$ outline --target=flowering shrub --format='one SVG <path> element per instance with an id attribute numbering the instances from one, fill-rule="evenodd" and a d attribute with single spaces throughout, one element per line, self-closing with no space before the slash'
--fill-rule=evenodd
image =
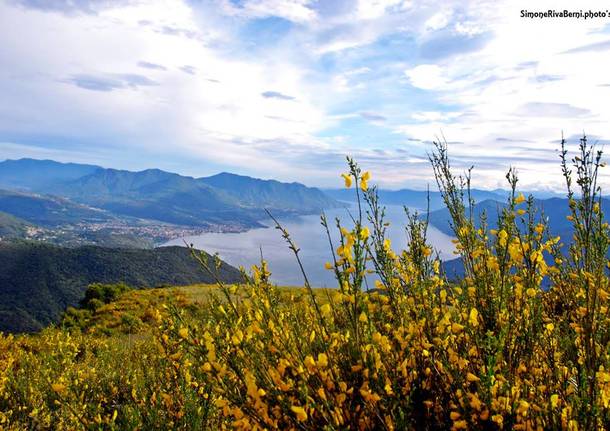
<path id="1" fill-rule="evenodd" d="M 573 238 L 554 238 L 532 200 L 516 192 L 517 178 L 512 170 L 507 176 L 511 189 L 508 204 L 490 230 L 485 216 L 475 221 L 469 195 L 470 178 L 453 176 L 445 147 L 439 144 L 431 160 L 440 191 L 451 214 L 456 250 L 463 262 L 464 276 L 449 281 L 438 258 L 426 240 L 427 220 L 407 210 L 407 248 L 396 252 L 385 235 L 387 224 L 374 187 L 369 187 L 370 175 L 349 160 L 350 171 L 343 175 L 346 187 L 353 187 L 359 202 L 351 226 L 332 225 L 322 216 L 333 258 L 325 267 L 336 275 L 337 290 L 313 290 L 304 272 L 305 293 L 280 289 L 269 282 L 270 272 L 263 260 L 239 286 L 219 284 L 219 294 L 196 312 L 172 304 L 154 317 L 159 326 L 139 345 L 137 356 L 103 347 L 88 346 L 79 360 L 80 349 L 50 351 L 50 346 L 61 346 L 68 334 L 46 333 L 14 348 L 12 338 L 0 338 L 5 353 L 0 353 L 0 426 L 55 428 L 110 428 L 345 429 L 569 429 L 610 429 L 610 337 L 608 267 L 609 227 L 603 216 L 597 178 L 602 156 L 583 141 L 571 168 L 564 148 L 562 162 L 574 230 Z M 87 366 L 106 363 L 113 354 L 126 366 L 108 377 Z M 278 222 L 277 227 L 300 264 L 298 248 Z M 342 235 L 335 244 L 329 230 L 336 227 Z M 200 257 L 202 264 L 213 273 L 215 265 Z M 37 369 L 39 380 L 29 381 Z M 376 287 L 367 292 L 367 281 Z"/>

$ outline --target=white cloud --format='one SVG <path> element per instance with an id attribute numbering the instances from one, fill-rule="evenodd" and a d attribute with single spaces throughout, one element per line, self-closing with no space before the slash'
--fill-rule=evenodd
<path id="1" fill-rule="evenodd" d="M 313 2 L 310 0 L 246 0 L 238 7 L 232 4 L 229 0 L 222 1 L 223 12 L 229 15 L 251 18 L 280 17 L 298 23 L 304 23 L 312 21 L 317 18 L 316 12 L 310 7 Z"/>
<path id="2" fill-rule="evenodd" d="M 451 10 L 444 10 L 435 14 L 427 20 L 424 25 L 426 31 L 434 31 L 439 30 L 445 28 L 449 24 L 452 12 Z"/>
<path id="3" fill-rule="evenodd" d="M 356 16 L 360 19 L 374 19 L 379 18 L 385 15 L 388 9 L 393 9 L 402 10 L 407 9 L 412 2 L 403 0 L 358 0 L 356 8 Z"/>
<path id="4" fill-rule="evenodd" d="M 421 112 L 416 112 L 411 115 L 412 118 L 418 121 L 423 121 L 421 122 L 427 121 L 434 122 L 443 121 L 447 121 L 457 117 L 461 114 L 457 112 L 450 112 L 428 111 L 419 111 Z"/>
<path id="5" fill-rule="evenodd" d="M 405 75 L 409 78 L 411 84 L 415 87 L 427 90 L 435 90 L 445 86 L 448 81 L 444 75 L 444 71 L 440 66 L 433 64 L 422 64 L 405 71 Z"/>

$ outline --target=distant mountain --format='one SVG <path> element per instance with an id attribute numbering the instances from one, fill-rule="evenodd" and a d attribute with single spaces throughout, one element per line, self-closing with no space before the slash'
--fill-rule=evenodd
<path id="1" fill-rule="evenodd" d="M 135 217 L 188 226 L 226 225 L 243 228 L 259 226 L 257 220 L 267 217 L 263 209 L 271 209 L 276 215 L 291 214 L 307 214 L 320 211 L 324 208 L 334 207 L 339 204 L 319 190 L 296 183 L 283 183 L 271 180 L 263 180 L 226 173 L 198 179 L 154 169 L 138 172 L 110 169 L 87 165 L 64 164 L 56 162 L 23 159 L 14 161 L 10 160 L 0 163 L 0 178 L 13 189 L 18 188 L 51 195 L 57 195 L 88 206 L 102 209 L 116 215 Z M 17 179 L 20 166 L 34 177 L 30 180 Z M 23 212 L 15 212 L 7 208 L 6 212 L 20 216 Z"/>
<path id="2" fill-rule="evenodd" d="M 570 221 L 566 218 L 570 213 L 567 199 L 557 198 L 551 198 L 549 199 L 535 199 L 534 204 L 538 210 L 536 220 L 541 220 L 541 216 L 548 217 L 550 230 L 553 235 L 558 235 L 568 243 L 572 235 L 572 226 Z M 497 227 L 498 214 L 506 207 L 506 203 L 490 200 L 486 200 L 478 203 L 473 207 L 474 219 L 478 220 L 482 213 L 486 213 L 489 228 L 492 229 Z M 430 224 L 445 233 L 453 236 L 454 234 L 450 226 L 450 217 L 448 209 L 444 208 L 431 212 L 429 215 Z M 610 200 L 602 199 L 602 206 L 606 208 L 610 208 Z M 526 208 L 523 203 L 522 208 Z"/>
<path id="3" fill-rule="evenodd" d="M 390 190 L 378 189 L 380 203 L 383 205 L 398 205 L 423 210 L 427 209 L 428 203 L 428 192 L 416 190 L 404 189 L 394 191 Z M 473 199 L 477 202 L 489 199 L 502 201 L 507 199 L 508 192 L 479 190 L 475 189 L 471 191 Z M 351 189 L 323 189 L 326 194 L 338 200 L 353 202 L 356 198 L 355 192 L 353 188 Z M 441 195 L 438 191 L 430 191 L 429 196 L 430 201 L 429 203 L 431 211 L 443 208 L 445 205 Z"/>
<path id="4" fill-rule="evenodd" d="M 201 178 L 197 181 L 222 191 L 244 206 L 255 208 L 267 208 L 271 210 L 282 210 L 296 212 L 318 212 L 325 208 L 337 207 L 338 203 L 318 189 L 307 187 L 299 183 L 284 183 L 273 180 L 264 180 L 228 173 L 222 173 L 209 177 Z"/>
<path id="5" fill-rule="evenodd" d="M 89 222 L 98 222 L 111 220 L 113 216 L 102 210 L 75 203 L 67 199 L 58 197 L 35 194 L 23 192 L 0 190 L 0 211 L 7 213 L 31 223 L 49 227 L 68 223 Z"/>
<path id="6" fill-rule="evenodd" d="M 161 285 L 182 285 L 214 282 L 184 247 L 164 247 L 151 250 L 117 249 L 88 246 L 69 249 L 41 243 L 29 242 L 0 242 L 0 331 L 17 332 L 36 331 L 57 320 L 66 307 L 77 305 L 82 298 L 88 285 L 95 282 L 106 283 L 124 282 L 132 287 L 153 287 Z M 241 275 L 237 269 L 223 263 L 219 273 L 221 279 L 227 283 L 241 282 Z"/>
<path id="7" fill-rule="evenodd" d="M 103 169 L 81 178 L 63 184 L 55 188 L 55 193 L 89 205 L 105 209 L 113 213 L 141 218 L 157 220 L 170 223 L 193 226 L 204 226 L 210 223 L 237 222 L 246 227 L 257 225 L 254 215 L 241 208 L 234 199 L 190 177 L 186 177 L 154 169 L 136 172 L 108 169 Z"/>
<path id="8" fill-rule="evenodd" d="M 50 160 L 38 160 L 25 158 L 17 160 L 6 160 L 0 163 L 0 188 L 9 189 L 17 189 L 38 191 L 43 190 L 47 191 L 57 184 L 83 177 L 103 168 L 98 166 L 72 163 L 62 163 Z"/>
<path id="9" fill-rule="evenodd" d="M 553 198 L 565 198 L 566 196 L 565 192 L 557 192 L 549 190 L 520 190 L 520 192 L 527 196 L 531 195 L 538 199 L 543 200 Z M 510 191 L 503 189 L 495 189 L 490 192 L 506 197 L 509 195 Z"/>

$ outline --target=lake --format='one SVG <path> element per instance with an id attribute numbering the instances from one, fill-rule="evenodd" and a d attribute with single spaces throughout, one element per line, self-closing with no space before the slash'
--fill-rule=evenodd
<path id="1" fill-rule="evenodd" d="M 303 279 L 294 255 L 289 249 L 279 230 L 273 228 L 271 220 L 261 222 L 271 227 L 254 229 L 240 233 L 208 233 L 171 240 L 163 245 L 176 245 L 183 246 L 185 242 L 213 254 L 217 252 L 224 261 L 236 267 L 243 266 L 248 269 L 255 263 L 260 262 L 261 249 L 265 260 L 268 262 L 272 280 L 280 285 L 303 286 Z M 311 284 L 320 287 L 337 287 L 333 271 L 324 270 L 324 263 L 333 259 L 324 227 L 320 223 L 320 215 L 307 215 L 279 221 L 289 232 L 293 240 L 300 249 L 300 257 Z M 391 240 L 393 249 L 397 252 L 403 249 L 406 243 L 406 235 L 404 229 L 406 217 L 401 206 L 388 205 L 386 209 L 386 221 L 390 222 L 388 229 L 388 236 Z M 428 227 L 428 241 L 444 260 L 455 258 L 452 238 L 432 226 Z M 334 217 L 338 217 L 347 228 L 353 227 L 348 214 L 348 208 L 326 210 L 327 217 L 332 228 L 335 226 Z M 335 227 L 331 232 L 336 248 L 339 235 Z M 355 213 L 353 206 L 349 210 Z"/>

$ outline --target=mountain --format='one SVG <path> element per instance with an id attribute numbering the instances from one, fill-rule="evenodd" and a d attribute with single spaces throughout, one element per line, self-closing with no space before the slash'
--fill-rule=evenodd
<path id="1" fill-rule="evenodd" d="M 564 241 L 569 242 L 572 235 L 572 223 L 565 218 L 571 214 L 568 205 L 568 200 L 563 198 L 551 198 L 549 199 L 535 199 L 534 204 L 538 211 L 536 218 L 537 221 L 541 220 L 541 216 L 548 217 L 550 232 L 554 235 L 559 235 Z M 490 200 L 486 200 L 476 204 L 473 208 L 474 219 L 478 220 L 482 213 L 486 213 L 489 229 L 493 229 L 497 227 L 497 221 L 499 213 L 508 205 L 506 203 Z M 430 224 L 445 233 L 452 236 L 454 235 L 449 223 L 450 219 L 449 211 L 445 208 L 430 212 L 429 217 Z M 602 207 L 609 207 L 610 203 L 610 199 L 602 199 Z M 525 208 L 524 204 L 520 208 Z"/>
<path id="2" fill-rule="evenodd" d="M 439 191 L 424 191 L 404 189 L 394 191 L 390 190 L 378 189 L 380 203 L 383 205 L 396 205 L 405 206 L 421 210 L 426 210 L 428 203 L 428 195 L 430 200 L 430 211 L 438 210 L 446 206 Z M 503 201 L 507 198 L 509 192 L 495 191 L 488 191 L 475 189 L 471 191 L 473 199 L 478 202 L 489 199 Z M 350 202 L 355 201 L 356 197 L 354 189 L 324 189 L 324 192 L 329 196 L 337 200 Z"/>
<path id="3" fill-rule="evenodd" d="M 175 224 L 194 226 L 205 226 L 210 223 L 236 222 L 248 227 L 257 225 L 254 215 L 241 208 L 236 200 L 192 178 L 155 169 L 136 172 L 108 169 L 103 169 L 81 178 L 54 187 L 53 193 L 71 198 L 76 201 L 104 209 L 116 214 L 148 219 L 152 219 Z"/>
<path id="4" fill-rule="evenodd" d="M 25 158 L 17 160 L 6 160 L 0 163 L 0 188 L 11 189 L 18 189 L 39 191 L 47 189 L 55 184 L 61 183 L 79 178 L 92 173 L 102 168 L 98 166 L 82 164 L 68 163 L 62 163 L 50 160 L 38 160 Z"/>
<path id="5" fill-rule="evenodd" d="M 267 208 L 271 210 L 314 213 L 326 208 L 338 207 L 338 203 L 317 188 L 311 188 L 299 183 L 284 183 L 273 180 L 264 180 L 228 173 L 222 173 L 209 177 L 201 178 L 197 181 L 222 191 L 242 205 L 254 208 Z"/>
<path id="6" fill-rule="evenodd" d="M 543 200 L 553 198 L 565 198 L 566 195 L 564 191 L 558 192 L 550 190 L 519 190 L 526 196 L 531 195 L 538 199 Z M 503 189 L 496 189 L 491 192 L 507 197 L 511 191 Z"/>
<path id="7" fill-rule="evenodd" d="M 65 198 L 15 191 L 0 190 L 0 211 L 4 212 L 32 223 L 44 226 L 56 226 L 69 223 L 90 222 L 98 222 L 112 220 L 113 216 L 102 210 L 75 203 Z"/>
<path id="8" fill-rule="evenodd" d="M 118 249 L 89 246 L 74 248 L 64 248 L 42 243 L 21 241 L 17 242 L 0 242 L 0 331 L 17 332 L 29 332 L 38 330 L 57 320 L 66 307 L 77 305 L 82 298 L 88 285 L 92 283 L 114 283 L 123 282 L 132 287 L 153 287 L 161 285 L 184 285 L 198 283 L 211 283 L 216 281 L 206 273 L 185 247 L 164 247 L 150 250 Z M 228 283 L 241 282 L 241 275 L 236 269 L 223 262 L 219 272 L 220 279 Z"/>
<path id="9" fill-rule="evenodd" d="M 87 206 L 102 209 L 112 214 L 165 222 L 179 225 L 204 227 L 219 225 L 241 228 L 260 226 L 257 220 L 267 217 L 263 209 L 269 209 L 277 215 L 290 214 L 306 214 L 318 212 L 324 208 L 335 207 L 338 203 L 316 188 L 310 188 L 298 183 L 283 183 L 271 180 L 263 180 L 226 173 L 199 179 L 155 169 L 150 169 L 138 172 L 110 169 L 87 165 L 66 164 L 44 160 L 21 159 L 16 161 L 10 160 L 0 163 L 0 183 L 42 194 L 63 197 Z M 34 176 L 31 180 L 17 179 L 20 166 L 28 174 Z M 6 212 L 19 216 L 25 211 L 12 211 L 7 207 Z"/>

